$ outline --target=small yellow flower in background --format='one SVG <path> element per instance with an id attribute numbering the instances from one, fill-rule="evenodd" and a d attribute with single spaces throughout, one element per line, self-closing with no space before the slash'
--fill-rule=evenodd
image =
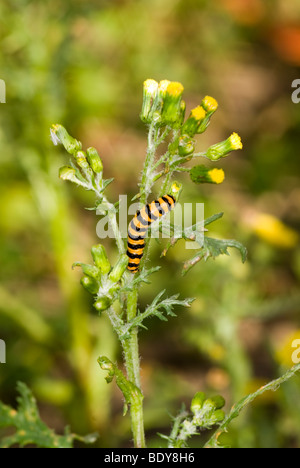
<path id="1" fill-rule="evenodd" d="M 300 330 L 292 332 L 285 336 L 285 338 L 280 342 L 278 347 L 275 351 L 275 357 L 278 363 L 287 367 L 291 367 L 296 364 L 300 363 Z"/>
<path id="2" fill-rule="evenodd" d="M 287 226 L 280 220 L 274 216 L 268 214 L 261 213 L 254 215 L 250 222 L 253 230 L 260 238 L 269 243 L 277 247 L 282 248 L 293 248 L 298 244 L 299 240 L 299 236 L 297 232 L 291 228 Z"/>

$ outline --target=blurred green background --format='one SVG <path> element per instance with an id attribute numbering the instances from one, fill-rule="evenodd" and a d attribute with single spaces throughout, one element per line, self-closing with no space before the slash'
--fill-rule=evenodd
<path id="1" fill-rule="evenodd" d="M 300 146 L 300 106 L 291 102 L 292 81 L 300 77 L 300 3 L 296 0 L 75 0 L 68 2 L 57 0 L 2 0 L 0 6 L 0 78 L 5 80 L 7 89 L 6 104 L 0 104 L 0 233 L 1 239 L 0 336 L 7 344 L 7 364 L 0 364 L 0 400 L 14 405 L 16 381 L 24 381 L 34 390 L 43 420 L 59 432 L 68 424 L 81 435 L 93 430 L 100 432 L 99 447 L 127 447 L 131 439 L 129 417 L 122 417 L 122 397 L 115 384 L 107 385 L 95 359 L 102 353 L 121 364 L 123 358 L 106 317 L 99 318 L 93 313 L 90 297 L 79 285 L 80 272 L 70 268 L 74 261 L 90 262 L 90 247 L 97 242 L 95 213 L 84 209 L 94 204 L 91 195 L 58 180 L 58 168 L 68 161 L 61 148 L 54 148 L 49 137 L 51 123 L 61 123 L 86 146 L 95 146 L 103 159 L 106 177 L 116 178 L 109 190 L 111 199 L 117 201 L 119 193 L 135 194 L 146 147 L 146 129 L 139 119 L 143 81 L 148 78 L 182 81 L 188 109 L 197 106 L 205 95 L 213 95 L 221 106 L 208 130 L 198 141 L 199 151 L 237 131 L 243 139 L 244 149 L 221 161 L 227 177 L 222 186 L 192 186 L 188 176 L 181 177 L 185 188 L 182 201 L 205 202 L 206 217 L 224 210 L 224 218 L 211 227 L 212 235 L 238 239 L 248 247 L 250 259 L 242 266 L 238 254 L 199 264 L 185 277 L 181 277 L 182 261 L 192 254 L 180 245 L 160 260 L 161 247 L 152 244 L 153 265 L 161 264 L 163 268 L 142 291 L 140 302 L 142 310 L 164 286 L 169 292 L 197 298 L 190 310 L 178 310 L 178 318 L 167 322 L 149 321 L 149 331 L 140 332 L 146 427 L 149 446 L 163 445 L 156 432 L 169 432 L 171 413 L 177 413 L 183 401 L 188 405 L 195 392 L 221 393 L 226 399 L 228 408 L 238 399 L 292 366 L 293 340 L 300 337 L 300 251 L 297 232 L 300 226 L 299 150 Z M 234 447 L 300 447 L 300 377 L 296 377 L 276 393 L 268 393 L 234 422 L 224 441 Z M 106 241 L 112 262 L 117 258 L 113 243 Z"/>

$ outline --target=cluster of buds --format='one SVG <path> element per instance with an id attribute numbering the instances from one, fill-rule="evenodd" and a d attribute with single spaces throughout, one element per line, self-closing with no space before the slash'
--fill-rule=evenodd
<path id="1" fill-rule="evenodd" d="M 225 401 L 223 397 L 219 395 L 211 398 L 206 398 L 206 395 L 202 392 L 197 392 L 194 397 L 191 403 L 191 410 L 194 416 L 193 421 L 199 427 L 203 427 L 208 428 L 223 421 L 225 417 L 225 412 L 221 409 L 225 406 Z"/>
<path id="2" fill-rule="evenodd" d="M 184 120 L 186 104 L 182 99 L 182 96 L 184 89 L 181 83 L 164 80 L 159 83 L 151 79 L 149 79 L 144 82 L 143 91 L 143 102 L 140 117 L 143 122 L 149 124 L 153 122 L 157 125 L 160 126 L 168 125 L 174 128 L 180 128 Z"/>
<path id="3" fill-rule="evenodd" d="M 121 286 L 120 282 L 128 264 L 128 258 L 126 254 L 121 255 L 115 266 L 112 268 L 108 259 L 105 248 L 100 244 L 92 246 L 91 253 L 94 261 L 94 265 L 91 265 L 77 262 L 72 266 L 81 266 L 84 275 L 81 279 L 81 283 L 84 288 L 96 297 L 94 305 L 95 309 L 100 313 L 108 309 L 117 297 L 117 294 Z"/>
<path id="4" fill-rule="evenodd" d="M 59 124 L 55 124 L 50 128 L 50 133 L 52 140 L 55 145 L 62 144 L 68 153 L 73 156 L 76 163 L 76 165 L 72 164 L 69 166 L 60 167 L 59 176 L 62 180 L 67 180 L 81 186 L 86 186 L 86 182 L 94 184 L 93 183 L 96 177 L 97 181 L 97 184 L 101 186 L 103 167 L 102 161 L 96 149 L 92 147 L 88 148 L 86 151 L 82 151 L 82 143 L 70 136 L 64 127 Z"/>

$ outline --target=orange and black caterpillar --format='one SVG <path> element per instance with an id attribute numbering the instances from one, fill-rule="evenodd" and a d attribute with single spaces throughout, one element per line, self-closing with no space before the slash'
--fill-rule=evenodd
<path id="1" fill-rule="evenodd" d="M 173 209 L 175 205 L 175 198 L 171 195 L 166 195 L 144 206 L 141 210 L 138 210 L 129 225 L 128 231 L 127 250 L 127 256 L 129 257 L 128 270 L 135 274 L 138 271 L 140 262 L 142 258 L 145 245 L 145 239 L 148 229 L 152 222 L 153 222 Z"/>

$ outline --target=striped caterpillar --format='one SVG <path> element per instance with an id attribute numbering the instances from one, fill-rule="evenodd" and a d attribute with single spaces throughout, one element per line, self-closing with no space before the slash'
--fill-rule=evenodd
<path id="1" fill-rule="evenodd" d="M 166 195 L 144 206 L 141 210 L 138 210 L 129 225 L 128 231 L 127 250 L 127 256 L 129 257 L 128 270 L 133 273 L 137 272 L 142 258 L 145 245 L 145 239 L 149 226 L 156 220 L 171 211 L 175 205 L 175 198 L 171 195 Z"/>

